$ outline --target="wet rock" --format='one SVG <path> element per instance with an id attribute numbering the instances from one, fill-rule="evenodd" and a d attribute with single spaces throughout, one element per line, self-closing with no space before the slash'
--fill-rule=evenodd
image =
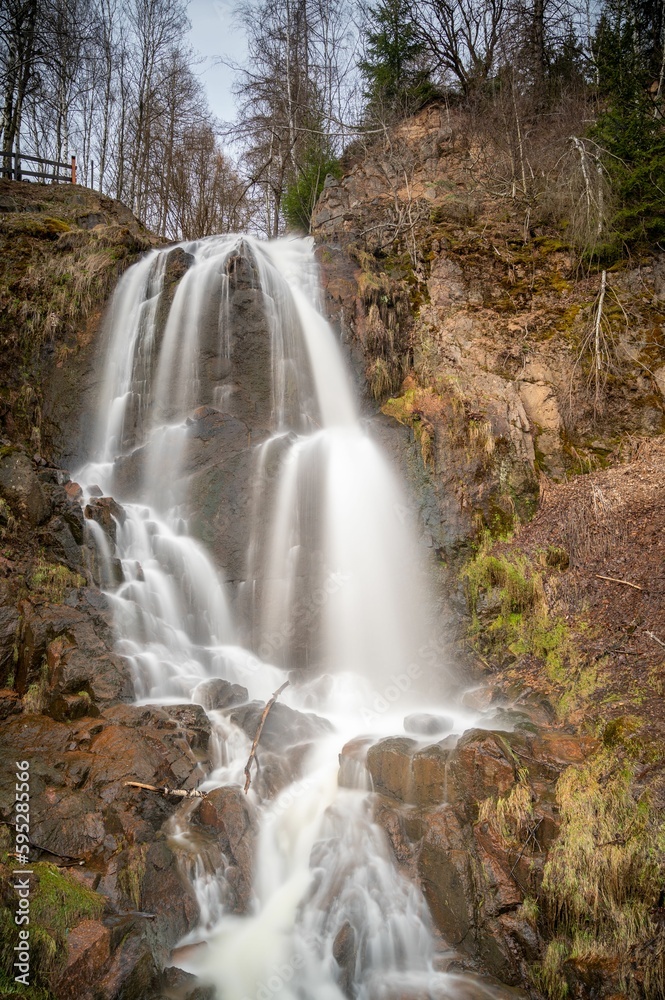
<path id="1" fill-rule="evenodd" d="M 109 963 L 111 952 L 111 931 L 98 920 L 86 920 L 69 931 L 67 939 L 67 958 L 66 963 L 57 983 L 57 996 L 63 1000 L 92 1000 L 97 982 Z"/>
<path id="2" fill-rule="evenodd" d="M 367 752 L 372 743 L 371 738 L 364 738 L 360 737 L 350 741 L 343 747 L 339 757 L 340 768 L 338 778 L 339 787 L 370 790 L 372 786 L 372 780 L 366 765 Z"/>
<path id="3" fill-rule="evenodd" d="M 111 497 L 101 497 L 89 501 L 84 510 L 85 517 L 94 521 L 99 524 L 115 545 L 118 524 L 124 524 L 126 517 L 124 509 Z"/>
<path id="4" fill-rule="evenodd" d="M 157 710 L 176 723 L 177 729 L 181 731 L 188 744 L 192 749 L 207 752 L 211 731 L 211 725 L 203 706 L 188 703 L 181 705 L 166 705 Z"/>
<path id="5" fill-rule="evenodd" d="M 382 740 L 370 747 L 367 753 L 367 769 L 370 773 L 375 791 L 409 803 L 412 797 L 412 781 L 411 758 L 417 746 L 417 741 L 406 738 L 396 737 Z"/>
<path id="6" fill-rule="evenodd" d="M 5 688 L 0 690 L 0 721 L 4 721 L 9 715 L 21 713 L 22 705 L 20 697 L 16 691 Z"/>
<path id="7" fill-rule="evenodd" d="M 164 969 L 160 979 L 160 996 L 154 1000 L 195 1000 L 214 1000 L 215 992 L 213 987 L 200 986 L 195 976 L 180 969 L 172 966 Z"/>
<path id="8" fill-rule="evenodd" d="M 216 678 L 202 682 L 197 685 L 192 694 L 192 700 L 197 702 L 207 710 L 222 710 L 245 703 L 248 699 L 248 692 L 246 688 L 238 684 L 234 684 L 221 678 Z"/>
<path id="9" fill-rule="evenodd" d="M 327 720 L 310 713 L 302 713 L 276 701 L 272 706 L 265 721 L 261 734 L 259 745 L 266 750 L 279 753 L 287 747 L 309 742 L 334 730 Z M 265 707 L 261 702 L 254 701 L 235 710 L 230 717 L 231 721 L 245 732 L 252 741 L 255 736 Z"/>
<path id="10" fill-rule="evenodd" d="M 477 818 L 477 803 L 487 798 L 504 795 L 514 786 L 519 758 L 511 752 L 510 735 L 506 734 L 474 730 L 470 730 L 461 737 L 450 762 L 450 788 L 451 794 L 464 810 L 469 823 Z"/>
<path id="11" fill-rule="evenodd" d="M 45 521 L 49 514 L 49 505 L 33 464 L 27 456 L 18 451 L 12 451 L 0 458 L 0 496 L 8 505 L 17 519 L 25 519 L 31 527 L 35 527 Z"/>
<path id="12" fill-rule="evenodd" d="M 407 876 L 419 878 L 435 923 L 447 941 L 463 950 L 487 972 L 506 983 L 516 984 L 528 977 L 528 966 L 541 955 L 541 943 L 535 928 L 521 915 L 520 908 L 526 892 L 537 896 L 547 848 L 556 838 L 559 823 L 554 790 L 558 777 L 566 766 L 582 763 L 593 750 L 593 740 L 531 725 L 510 732 L 474 730 L 419 749 L 413 740 L 401 738 L 383 739 L 369 748 L 366 761 L 378 793 L 373 814 L 388 836 L 396 860 Z M 532 796 L 538 841 L 521 854 L 503 839 L 491 823 L 478 821 L 480 802 L 509 794 L 525 767 Z M 348 751 L 352 759 L 361 749 L 351 746 Z"/>
<path id="13" fill-rule="evenodd" d="M 118 852 L 127 841 L 137 843 L 150 840 L 183 801 L 160 793 L 129 787 L 125 782 L 138 781 L 160 788 L 195 788 L 211 765 L 203 751 L 194 747 L 205 739 L 193 726 L 204 726 L 203 719 L 189 720 L 189 729 L 177 717 L 177 705 L 172 719 L 160 709 L 119 704 L 103 715 L 59 722 L 41 714 L 10 717 L 4 725 L 0 764 L 7 773 L 0 775 L 0 814 L 9 817 L 13 803 L 10 764 L 15 760 L 31 760 L 31 837 L 35 847 L 68 858 L 88 858 L 95 853 L 100 863 Z M 116 890 L 113 878 L 100 890 L 112 895 Z"/>
<path id="14" fill-rule="evenodd" d="M 157 840 L 150 844 L 145 855 L 144 872 L 141 881 L 140 908 L 156 916 L 145 925 L 145 936 L 151 951 L 160 968 L 165 965 L 175 944 L 196 925 L 198 918 L 198 908 L 192 887 L 184 878 L 180 871 L 176 856 L 164 840 Z"/>
<path id="15" fill-rule="evenodd" d="M 406 732 L 424 736 L 441 735 L 452 731 L 454 724 L 453 720 L 447 716 L 432 715 L 425 713 L 415 713 L 404 718 L 404 727 Z"/>
<path id="16" fill-rule="evenodd" d="M 339 930 L 334 940 L 332 951 L 333 957 L 340 969 L 339 985 L 347 996 L 351 997 L 353 984 L 356 960 L 357 942 L 355 930 L 347 920 Z"/>
<path id="17" fill-rule="evenodd" d="M 159 980 L 159 971 L 148 940 L 149 930 L 147 925 L 143 928 L 134 927 L 128 932 L 123 926 L 124 936 L 113 942 L 115 947 L 108 969 L 101 979 L 92 985 L 92 994 L 90 1000 L 143 1000 L 156 996 Z"/>
<path id="18" fill-rule="evenodd" d="M 252 896 L 252 887 L 257 831 L 257 820 L 251 803 L 240 788 L 234 785 L 212 790 L 192 813 L 192 822 L 200 827 L 213 831 L 219 839 L 219 847 L 227 860 L 228 868 L 225 875 L 234 896 L 233 910 L 238 913 L 247 912 Z"/>
<path id="19" fill-rule="evenodd" d="M 451 808 L 442 807 L 428 816 L 424 824 L 424 835 L 418 862 L 418 869 L 423 889 L 436 925 L 451 944 L 456 945 L 463 941 L 472 926 L 475 888 L 471 873 L 469 852 L 460 823 Z"/>
<path id="20" fill-rule="evenodd" d="M 133 687 L 130 668 L 126 660 L 114 651 L 115 643 L 111 610 L 106 596 L 87 587 L 72 592 L 66 604 L 39 604 L 23 601 L 19 607 L 23 620 L 18 652 L 16 687 L 23 694 L 31 684 L 43 682 L 42 665 L 47 665 L 47 694 L 49 699 L 86 690 L 96 705 L 104 705 L 133 698 Z"/>
<path id="21" fill-rule="evenodd" d="M 85 562 L 81 545 L 76 539 L 69 524 L 61 517 L 58 516 L 50 519 L 40 532 L 40 538 L 47 553 L 52 559 L 67 566 L 76 571 L 85 571 Z"/>
<path id="22" fill-rule="evenodd" d="M 10 675 L 14 673 L 15 661 L 17 650 L 18 629 L 20 620 L 17 610 L 11 606 L 0 606 L 0 684 L 4 685 Z"/>

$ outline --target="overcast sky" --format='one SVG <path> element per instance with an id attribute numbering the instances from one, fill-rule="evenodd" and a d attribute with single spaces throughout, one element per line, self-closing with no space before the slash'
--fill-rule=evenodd
<path id="1" fill-rule="evenodd" d="M 232 12 L 233 0 L 189 0 L 188 13 L 191 24 L 190 42 L 204 60 L 196 69 L 206 89 L 211 110 L 220 120 L 229 121 L 235 119 L 235 107 L 231 88 L 233 74 L 229 68 L 218 63 L 220 57 L 243 62 L 246 53 L 243 30 L 233 26 Z"/>

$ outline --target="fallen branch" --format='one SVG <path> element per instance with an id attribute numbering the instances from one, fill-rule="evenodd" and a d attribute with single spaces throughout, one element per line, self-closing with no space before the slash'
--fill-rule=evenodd
<path id="1" fill-rule="evenodd" d="M 665 642 L 664 642 L 656 636 L 653 632 L 647 631 L 646 630 L 646 634 L 655 641 L 662 647 L 665 648 Z"/>
<path id="2" fill-rule="evenodd" d="M 628 586 L 638 590 L 643 591 L 643 587 L 632 582 L 599 574 L 595 574 L 596 578 Z"/>
<path id="3" fill-rule="evenodd" d="M 161 793 L 166 796 L 173 796 L 183 798 L 205 798 L 208 794 L 195 789 L 191 790 L 179 789 L 171 789 L 165 786 L 159 787 L 144 783 L 133 781 L 125 781 L 124 786 L 134 787 Z"/>
<path id="4" fill-rule="evenodd" d="M 251 765 L 256 756 L 256 752 L 265 722 L 272 707 L 278 697 L 290 683 L 287 679 L 273 694 L 267 703 L 264 709 L 256 731 L 248 759 L 244 771 L 246 778 L 244 789 L 246 795 L 248 791 L 251 783 Z"/>

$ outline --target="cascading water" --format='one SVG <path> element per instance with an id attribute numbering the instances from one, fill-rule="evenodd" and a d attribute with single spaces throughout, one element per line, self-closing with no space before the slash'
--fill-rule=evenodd
<path id="1" fill-rule="evenodd" d="M 253 904 L 243 917 L 227 913 L 223 866 L 218 856 L 195 856 L 190 872 L 200 904 L 200 926 L 187 940 L 206 944 L 187 953 L 186 967 L 217 988 L 219 1000 L 318 998 L 478 997 L 499 995 L 472 979 L 437 972 L 435 939 L 423 895 L 395 867 L 383 832 L 372 821 L 365 774 L 359 766 L 356 787 L 338 788 L 339 750 L 352 736 L 403 733 L 403 716 L 419 703 L 418 678 L 425 679 L 428 710 L 434 701 L 432 662 L 442 671 L 441 652 L 428 620 L 416 545 L 404 523 L 405 502 L 386 462 L 360 423 L 339 349 L 319 309 L 317 274 L 310 240 L 263 242 L 229 235 L 152 253 L 126 273 L 117 290 L 108 323 L 108 359 L 100 399 L 95 458 L 77 475 L 88 497 L 101 491 L 124 504 L 115 537 L 124 580 L 113 592 L 119 648 L 132 663 L 137 696 L 144 701 L 205 703 L 205 681 L 215 677 L 246 686 L 250 697 L 264 701 L 297 669 L 281 700 L 295 710 L 315 711 L 332 725 L 299 758 L 301 771 L 272 798 L 260 784 L 249 791 L 261 818 Z M 251 740 L 222 713 L 210 710 L 216 744 L 213 769 L 202 789 L 242 782 Z M 173 829 L 175 839 L 195 853 L 184 807 Z M 110 547 L 100 539 L 103 580 L 113 579 Z M 212 537 L 218 565 L 192 534 Z M 334 956 L 344 941 L 350 956 L 342 968 Z M 220 508 L 230 514 L 219 528 Z M 459 732 L 470 720 L 457 718 Z"/>

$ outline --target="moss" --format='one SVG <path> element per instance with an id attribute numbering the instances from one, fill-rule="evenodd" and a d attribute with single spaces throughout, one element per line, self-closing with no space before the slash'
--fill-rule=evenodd
<path id="1" fill-rule="evenodd" d="M 148 847 L 144 844 L 129 849 L 127 858 L 125 863 L 118 873 L 118 880 L 120 888 L 135 909 L 139 910 L 141 906 L 141 897 L 143 880 L 145 876 L 145 859 Z"/>
<path id="2" fill-rule="evenodd" d="M 568 569 L 570 563 L 570 559 L 566 550 L 562 547 L 553 545 L 549 545 L 545 554 L 545 562 L 548 567 L 558 569 L 564 571 Z"/>
<path id="3" fill-rule="evenodd" d="M 566 1000 L 569 993 L 568 985 L 563 972 L 563 966 L 569 954 L 569 948 L 565 941 L 555 939 L 549 942 L 545 955 L 541 963 L 537 963 L 532 969 L 533 984 L 550 1000 Z"/>
<path id="4" fill-rule="evenodd" d="M 504 797 L 489 798 L 480 803 L 478 822 L 487 824 L 506 849 L 514 848 L 523 842 L 527 825 L 533 816 L 532 791 L 528 781 L 528 772 L 522 768 L 518 771 L 518 780 L 510 791 Z"/>
<path id="5" fill-rule="evenodd" d="M 16 521 L 10 508 L 4 499 L 0 498 L 0 539 L 4 538 L 7 534 L 12 532 L 16 524 Z"/>
<path id="6" fill-rule="evenodd" d="M 49 863 L 37 862 L 32 865 L 30 913 L 31 987 L 14 989 L 15 995 L 35 1000 L 50 1000 L 53 976 L 67 961 L 67 932 L 85 919 L 100 918 L 105 902 L 103 897 L 80 883 L 70 874 Z M 7 981 L 13 985 L 14 946 L 18 943 L 18 929 L 14 923 L 11 902 L 0 909 L 0 991 Z M 11 895 L 11 880 L 5 876 L 7 891 Z"/>
<path id="7" fill-rule="evenodd" d="M 532 244 L 539 251 L 541 255 L 545 255 L 557 252 L 564 252 L 570 250 L 570 245 L 557 237 L 547 236 L 541 236 L 533 239 Z"/>
<path id="8" fill-rule="evenodd" d="M 36 561 L 28 581 L 29 589 L 45 599 L 53 603 L 63 603 L 67 590 L 84 586 L 86 581 L 81 575 L 60 564 L 50 563 L 40 556 Z"/>
<path id="9" fill-rule="evenodd" d="M 469 600 L 472 612 L 476 611 L 480 593 L 498 589 L 502 616 L 508 616 L 513 612 L 520 612 L 535 605 L 542 597 L 542 584 L 537 574 L 530 575 L 527 557 L 510 557 L 488 553 L 481 548 L 480 552 L 464 569 L 462 575 L 467 580 Z"/>
<path id="10" fill-rule="evenodd" d="M 58 935 L 63 935 L 83 920 L 97 918 L 103 913 L 105 898 L 83 885 L 72 876 L 52 864 L 41 862 L 33 866 L 38 882 L 31 899 L 31 913 L 36 922 Z"/>
<path id="11" fill-rule="evenodd" d="M 424 467 L 433 466 L 434 462 L 433 442 L 434 438 L 434 428 L 419 409 L 423 401 L 422 397 L 432 397 L 434 392 L 430 389 L 422 389 L 410 388 L 400 397 L 388 399 L 381 408 L 381 412 L 392 417 L 404 425 L 410 427 L 420 448 L 421 456 Z"/>
<path id="12" fill-rule="evenodd" d="M 542 887 L 542 905 L 546 923 L 555 936 L 547 952 L 555 945 L 559 958 L 601 955 L 615 959 L 628 976 L 633 952 L 638 949 L 644 957 L 645 971 L 657 988 L 649 996 L 663 997 L 662 971 L 657 943 L 662 937 L 655 916 L 665 874 L 665 839 L 661 817 L 652 805 L 649 790 L 638 791 L 634 785 L 635 764 L 613 749 L 603 747 L 584 767 L 568 767 L 557 783 L 556 796 L 562 822 L 560 835 L 550 852 L 544 871 Z M 555 997 L 556 978 L 547 980 L 547 954 L 540 971 L 548 983 L 547 996 Z"/>

